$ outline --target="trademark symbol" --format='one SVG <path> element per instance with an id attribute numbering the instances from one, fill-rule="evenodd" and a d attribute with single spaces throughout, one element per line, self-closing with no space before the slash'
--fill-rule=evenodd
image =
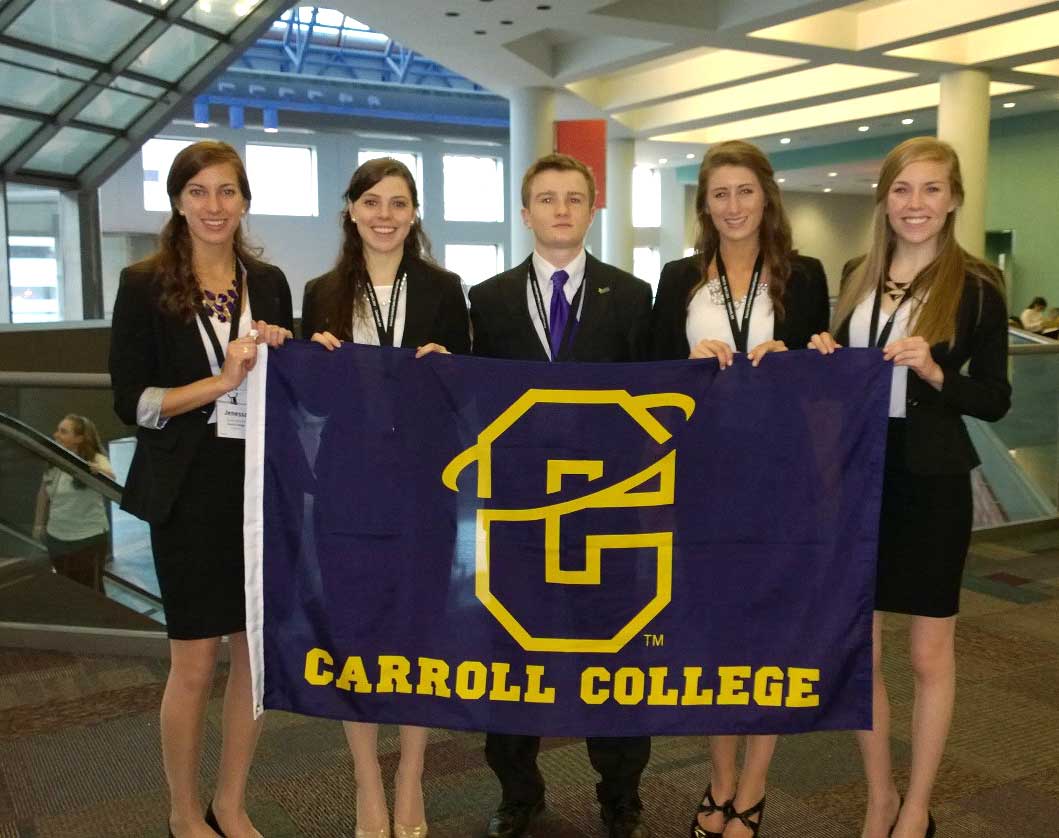
<path id="1" fill-rule="evenodd" d="M 664 634 L 646 633 L 643 635 L 645 646 L 650 647 L 660 647 L 664 645 Z"/>

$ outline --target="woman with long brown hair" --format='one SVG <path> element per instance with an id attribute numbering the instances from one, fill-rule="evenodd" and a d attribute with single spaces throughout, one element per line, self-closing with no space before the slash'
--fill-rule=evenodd
<path id="1" fill-rule="evenodd" d="M 696 254 L 667 264 L 662 271 L 652 318 L 652 342 L 654 359 L 716 358 L 722 369 L 732 365 L 736 353 L 744 353 L 755 367 L 769 353 L 804 347 L 810 337 L 828 323 L 829 305 L 826 278 L 820 261 L 794 253 L 791 232 L 770 162 L 757 147 L 739 140 L 711 146 L 699 170 L 696 211 L 700 227 Z M 741 775 L 737 768 L 738 736 L 709 736 L 713 773 L 690 829 L 692 838 L 744 838 L 758 834 L 763 816 L 766 778 L 778 737 L 749 735 Z"/>
<path id="2" fill-rule="evenodd" d="M 995 268 L 966 252 L 955 239 L 955 218 L 964 196 L 959 160 L 951 146 L 930 136 L 901 142 L 884 160 L 876 188 L 873 242 L 867 257 L 851 274 L 835 309 L 835 333 L 814 334 L 810 345 L 829 355 L 842 345 L 883 348 L 883 357 L 894 364 L 880 526 L 874 626 L 873 728 L 858 734 L 868 782 L 868 803 L 862 838 L 920 838 L 936 834 L 930 800 L 952 717 L 955 689 L 955 628 L 963 569 L 969 544 L 973 515 L 969 472 L 979 461 L 962 420 L 964 414 L 991 422 L 1003 417 L 1011 404 L 1007 372 L 1007 315 L 1000 275 Z M 911 614 L 910 659 L 915 690 L 912 720 L 912 756 L 908 788 L 902 801 L 892 775 L 889 702 L 881 664 L 884 612 Z"/>
<path id="3" fill-rule="evenodd" d="M 346 191 L 342 216 L 343 244 L 335 269 L 306 284 L 302 314 L 302 334 L 332 351 L 345 340 L 379 346 L 414 348 L 418 358 L 433 352 L 466 354 L 470 347 L 469 321 L 459 276 L 439 268 L 429 257 L 429 249 L 418 212 L 419 204 L 416 184 L 405 164 L 389 157 L 367 161 L 354 172 Z M 343 726 L 353 756 L 357 791 L 355 835 L 359 838 L 386 838 L 390 834 L 388 810 L 377 752 L 378 724 L 346 721 Z M 428 831 L 421 783 L 428 733 L 426 728 L 400 724 L 400 760 L 396 771 L 393 828 L 394 838 L 425 838 Z"/>
<path id="4" fill-rule="evenodd" d="M 204 141 L 187 146 L 175 157 L 166 182 L 172 209 L 153 257 L 123 270 L 113 315 L 110 363 L 116 411 L 125 423 L 137 425 L 137 445 L 125 487 L 122 508 L 150 522 L 152 547 L 170 641 L 171 665 L 160 710 L 163 759 L 170 795 L 169 829 L 178 838 L 260 838 L 245 810 L 246 779 L 260 729 L 252 710 L 249 655 L 245 627 L 242 520 L 245 419 L 245 378 L 255 361 L 260 342 L 276 348 L 291 336 L 292 314 L 289 288 L 282 271 L 259 260 L 243 239 L 241 222 L 250 205 L 251 192 L 243 163 L 234 149 L 225 143 Z M 199 768 L 206 711 L 221 639 L 229 637 L 230 665 L 221 718 L 222 744 L 216 792 L 204 816 L 198 794 Z"/>

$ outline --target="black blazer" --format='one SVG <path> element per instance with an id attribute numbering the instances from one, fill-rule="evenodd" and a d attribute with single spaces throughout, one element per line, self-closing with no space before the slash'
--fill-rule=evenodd
<path id="1" fill-rule="evenodd" d="M 793 255 L 791 262 L 791 274 L 783 295 L 784 317 L 775 319 L 773 338 L 784 342 L 789 349 L 805 349 L 812 334 L 828 330 L 830 313 L 828 289 L 824 269 L 820 261 L 812 257 Z M 690 354 L 686 326 L 689 291 L 701 278 L 702 254 L 694 254 L 682 259 L 667 263 L 662 270 L 652 316 L 651 339 L 653 360 L 687 359 Z"/>
<path id="2" fill-rule="evenodd" d="M 952 346 L 945 342 L 931 346 L 932 358 L 944 369 L 944 384 L 939 392 L 910 370 L 907 377 L 906 410 L 907 422 L 906 469 L 917 474 L 964 474 L 980 463 L 961 417 L 967 415 L 987 421 L 995 421 L 1003 417 L 1010 407 L 1011 387 L 1007 376 L 1008 332 L 1006 304 L 998 289 L 974 276 L 968 275 L 958 309 L 955 340 Z M 849 322 L 848 318 L 836 331 L 835 338 L 840 344 L 849 345 Z M 960 371 L 969 362 L 967 375 Z"/>
<path id="3" fill-rule="evenodd" d="M 420 259 L 408 259 L 403 265 L 407 273 L 405 321 L 400 345 L 405 348 L 414 348 L 433 342 L 443 346 L 454 354 L 468 354 L 470 350 L 469 324 L 467 310 L 459 276 Z M 308 282 L 304 290 L 301 327 L 302 336 L 308 340 L 315 333 L 327 330 L 325 313 L 321 310 L 319 290 L 322 285 L 339 281 L 337 275 L 332 271 Z"/>
<path id="4" fill-rule="evenodd" d="M 651 297 L 651 289 L 647 283 L 620 269 L 597 260 L 587 253 L 581 317 L 572 345 L 565 347 L 557 361 L 626 362 L 647 360 Z M 531 320 L 527 295 L 527 279 L 532 266 L 532 255 L 519 265 L 472 287 L 469 292 L 474 351 L 477 356 L 518 360 L 550 360 L 550 355 L 545 349 Z"/>
<path id="5" fill-rule="evenodd" d="M 178 387 L 213 375 L 196 320 L 186 321 L 161 311 L 158 304 L 160 290 L 154 274 L 137 267 L 123 269 L 113 313 L 109 364 L 116 412 L 124 423 L 135 426 L 138 401 L 146 387 Z M 137 428 L 137 444 L 124 490 L 122 508 L 151 523 L 163 523 L 168 517 L 198 445 L 206 432 L 211 405 L 169 418 L 163 429 Z M 247 289 L 252 318 L 291 329 L 293 325 L 291 298 L 286 278 L 280 269 L 263 263 L 246 264 Z"/>

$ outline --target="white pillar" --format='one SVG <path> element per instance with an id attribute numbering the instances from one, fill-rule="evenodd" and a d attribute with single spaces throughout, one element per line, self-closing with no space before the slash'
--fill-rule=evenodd
<path id="1" fill-rule="evenodd" d="M 8 249 L 7 202 L 7 183 L 0 180 L 0 323 L 10 322 L 10 279 Z"/>
<path id="2" fill-rule="evenodd" d="M 510 114 L 510 162 L 509 169 L 511 246 L 506 260 L 508 267 L 517 264 L 533 251 L 533 235 L 525 226 L 521 218 L 521 186 L 524 173 L 536 159 L 554 151 L 555 92 L 547 88 L 526 88 L 513 92 L 509 98 Z"/>
<path id="3" fill-rule="evenodd" d="M 608 139 L 606 159 L 607 179 L 606 185 L 607 205 L 604 215 L 603 248 L 603 261 L 631 272 L 633 267 L 634 232 L 632 222 L 632 174 L 635 163 L 634 139 Z"/>
<path id="4" fill-rule="evenodd" d="M 659 231 L 659 248 L 662 265 L 682 257 L 685 245 L 686 208 L 685 203 L 686 190 L 684 184 L 679 182 L 676 168 L 669 167 L 660 169 L 661 197 L 661 227 Z"/>
<path id="5" fill-rule="evenodd" d="M 983 258 L 985 251 L 985 212 L 990 111 L 989 86 L 990 80 L 987 72 L 979 70 L 960 70 L 941 75 L 937 136 L 952 145 L 959 156 L 965 194 L 964 204 L 958 215 L 956 231 L 958 241 L 970 253 Z"/>

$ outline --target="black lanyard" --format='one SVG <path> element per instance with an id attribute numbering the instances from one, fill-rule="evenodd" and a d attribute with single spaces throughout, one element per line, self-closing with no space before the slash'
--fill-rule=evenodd
<path id="1" fill-rule="evenodd" d="M 218 371 L 224 368 L 225 354 L 221 347 L 220 343 L 209 317 L 208 317 L 204 306 L 199 306 L 198 317 L 213 348 L 218 362 Z M 234 312 L 230 318 L 229 343 L 238 338 L 239 322 L 241 318 L 244 280 L 240 279 L 236 284 Z"/>
<path id="2" fill-rule="evenodd" d="M 407 275 L 406 271 L 395 278 L 389 303 L 387 321 L 384 323 L 379 302 L 373 286 L 369 280 L 367 287 L 367 295 L 378 335 L 380 346 L 390 347 L 394 346 L 395 326 L 399 300 L 403 284 Z"/>
<path id="3" fill-rule="evenodd" d="M 907 289 L 904 295 L 895 308 L 884 325 L 881 333 L 878 333 L 879 320 L 881 309 L 881 298 L 884 292 L 881 286 L 877 289 L 873 304 L 870 323 L 868 347 L 881 347 L 885 346 L 894 326 L 896 317 L 901 307 L 911 296 L 911 286 Z"/>
<path id="4" fill-rule="evenodd" d="M 551 334 L 548 315 L 545 309 L 542 292 L 535 271 L 532 265 L 527 273 L 539 318 L 544 330 L 549 354 L 551 353 Z M 587 279 L 587 273 L 582 279 L 581 283 L 570 305 L 571 315 L 567 322 L 560 346 L 560 355 L 564 348 L 573 342 L 579 325 L 578 312 L 582 295 Z M 553 288 L 552 293 L 563 293 L 562 289 Z"/>
<path id="5" fill-rule="evenodd" d="M 745 299 L 741 324 L 737 320 L 734 300 L 719 248 L 715 256 L 719 281 L 731 330 L 737 351 L 745 353 L 747 349 L 750 319 L 758 287 L 763 266 L 763 253 L 759 252 L 754 264 L 751 281 Z"/>

